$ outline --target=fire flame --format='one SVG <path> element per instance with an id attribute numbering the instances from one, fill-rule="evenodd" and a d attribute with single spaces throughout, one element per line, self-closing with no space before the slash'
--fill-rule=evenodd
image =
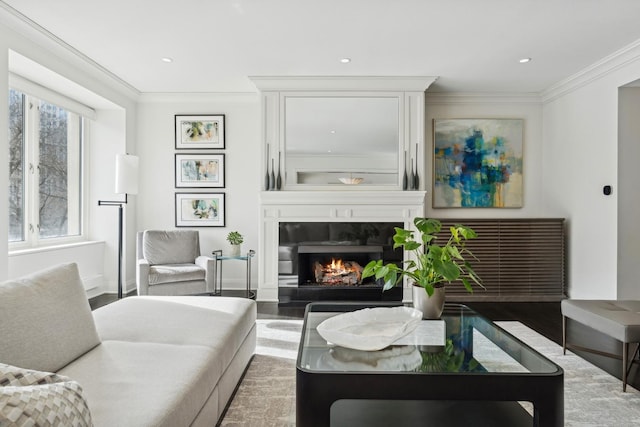
<path id="1" fill-rule="evenodd" d="M 323 270 L 326 274 L 326 280 L 331 281 L 331 277 L 339 277 L 351 273 L 355 273 L 358 281 L 360 281 L 362 268 L 356 263 L 348 262 L 345 263 L 342 259 L 338 259 L 332 258 L 331 263 L 323 266 Z"/>
<path id="2" fill-rule="evenodd" d="M 323 266 L 323 271 L 331 275 L 342 275 L 347 274 L 353 272 L 359 275 L 361 271 L 358 264 L 350 262 L 345 263 L 342 259 L 335 259 L 333 257 L 331 263 Z"/>
<path id="3" fill-rule="evenodd" d="M 315 262 L 314 273 L 316 282 L 323 284 L 342 284 L 351 285 L 360 284 L 362 280 L 362 268 L 356 261 L 344 261 L 341 259 L 332 258 L 330 263 L 322 264 L 318 262 Z"/>
<path id="4" fill-rule="evenodd" d="M 347 269 L 342 260 L 343 259 L 339 259 L 337 260 L 332 258 L 332 263 L 327 266 L 330 272 L 336 274 L 344 274 L 351 271 L 355 271 L 355 268 Z"/>

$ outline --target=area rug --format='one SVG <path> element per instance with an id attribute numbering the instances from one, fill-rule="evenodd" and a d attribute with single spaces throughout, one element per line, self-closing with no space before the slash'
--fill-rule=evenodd
<path id="1" fill-rule="evenodd" d="M 257 328 L 257 351 L 220 425 L 225 426 L 295 426 L 295 364 L 302 325 L 302 320 L 265 320 L 259 318 Z M 627 392 L 623 394 L 621 381 L 569 351 L 564 356 L 560 346 L 518 322 L 495 322 L 500 326 L 562 367 L 565 373 L 565 425 L 578 427 L 605 426 L 640 426 L 640 392 L 632 387 L 627 386 Z"/>

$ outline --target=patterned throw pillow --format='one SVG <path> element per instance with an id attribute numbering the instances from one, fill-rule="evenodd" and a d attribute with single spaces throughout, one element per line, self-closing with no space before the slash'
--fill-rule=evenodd
<path id="1" fill-rule="evenodd" d="M 59 426 L 88 427 L 92 426 L 90 411 L 84 398 L 81 386 L 76 382 L 66 377 L 52 373 L 28 370 L 0 363 L 0 427 L 27 426 Z"/>

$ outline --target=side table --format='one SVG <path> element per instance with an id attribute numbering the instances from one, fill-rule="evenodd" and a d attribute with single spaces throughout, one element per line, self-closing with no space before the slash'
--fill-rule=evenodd
<path id="1" fill-rule="evenodd" d="M 218 294 L 218 283 L 220 284 L 219 295 L 222 295 L 222 291 L 223 287 L 222 282 L 222 267 L 223 261 L 230 260 L 238 260 L 246 262 L 246 297 L 248 298 L 255 299 L 256 295 L 250 288 L 251 282 L 251 261 L 255 254 L 255 250 L 250 250 L 245 254 L 247 255 L 231 256 L 222 255 L 222 250 L 213 250 L 212 254 L 214 258 L 216 266 L 216 271 L 214 275 L 214 292 Z"/>

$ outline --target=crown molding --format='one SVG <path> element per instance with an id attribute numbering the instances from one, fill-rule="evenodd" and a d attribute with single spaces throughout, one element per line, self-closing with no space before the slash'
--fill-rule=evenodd
<path id="1" fill-rule="evenodd" d="M 256 92 L 142 92 L 138 98 L 138 103 L 166 103 L 189 102 L 194 103 L 213 102 L 255 103 L 259 102 L 259 94 Z"/>
<path id="2" fill-rule="evenodd" d="M 417 91 L 424 92 L 431 84 L 437 80 L 438 76 L 248 76 L 259 91 L 379 91 Z"/>
<path id="3" fill-rule="evenodd" d="M 573 75 L 553 85 L 541 93 L 542 102 L 547 103 L 576 90 L 639 59 L 640 59 L 640 39 L 611 54 Z"/>
<path id="4" fill-rule="evenodd" d="M 86 65 L 89 71 L 107 77 L 106 83 L 111 88 L 131 99 L 136 100 L 140 94 L 139 90 L 109 70 L 75 48 L 28 17 L 1 0 L 0 1 L 0 12 L 0 23 L 4 23 L 9 28 L 32 41 L 38 45 L 46 49 L 55 50 L 68 55 L 74 59 L 79 60 Z"/>
<path id="5" fill-rule="evenodd" d="M 494 93 L 486 92 L 427 92 L 425 95 L 425 104 L 430 105 L 483 104 L 491 103 L 494 104 L 541 104 L 542 101 L 539 93 L 510 93 L 498 92 Z"/>

